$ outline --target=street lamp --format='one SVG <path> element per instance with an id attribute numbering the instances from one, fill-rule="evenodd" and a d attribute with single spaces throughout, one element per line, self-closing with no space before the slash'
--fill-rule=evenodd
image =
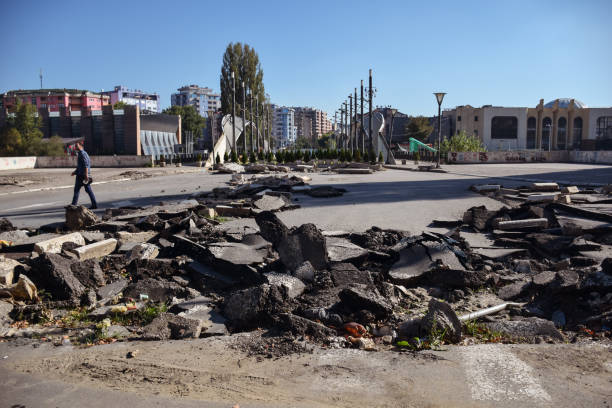
<path id="1" fill-rule="evenodd" d="M 233 133 L 232 132 L 233 139 L 233 143 L 232 148 L 235 152 L 237 149 L 236 143 L 235 124 L 236 120 L 235 109 L 236 98 L 235 97 L 235 74 L 233 70 L 231 74 L 232 84 L 232 127 Z M 213 154 L 214 152 L 214 146 L 213 148 Z"/>
<path id="2" fill-rule="evenodd" d="M 440 166 L 440 161 L 441 139 L 441 105 L 446 94 L 447 93 L 441 92 L 437 92 L 433 94 L 437 97 L 436 98 L 438 105 L 438 149 L 437 168 L 441 167 Z"/>

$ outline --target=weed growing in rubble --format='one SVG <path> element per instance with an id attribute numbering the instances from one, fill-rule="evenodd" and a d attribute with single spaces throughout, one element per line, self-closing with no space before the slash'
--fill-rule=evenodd
<path id="1" fill-rule="evenodd" d="M 163 304 L 156 305 L 154 304 L 150 304 L 144 308 L 130 313 L 113 313 L 110 318 L 113 323 L 124 325 L 147 325 L 153 321 L 160 314 L 167 311 L 167 305 Z"/>
<path id="2" fill-rule="evenodd" d="M 65 326 L 71 327 L 75 327 L 79 323 L 85 324 L 89 323 L 88 313 L 87 308 L 83 307 L 71 311 L 65 316 L 61 320 Z"/>
<path id="3" fill-rule="evenodd" d="M 497 343 L 503 341 L 503 336 L 501 332 L 494 331 L 490 329 L 486 326 L 482 324 L 478 323 L 474 320 L 472 320 L 465 323 L 464 328 L 464 333 L 473 337 L 481 341 L 488 343 Z"/>

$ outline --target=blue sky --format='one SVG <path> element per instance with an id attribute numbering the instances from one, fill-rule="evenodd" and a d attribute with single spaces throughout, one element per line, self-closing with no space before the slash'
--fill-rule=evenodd
<path id="1" fill-rule="evenodd" d="M 38 72 L 42 66 L 45 87 L 79 88 L 97 91 L 119 85 L 160 93 L 164 108 L 170 104 L 170 94 L 183 84 L 197 84 L 218 90 L 222 55 L 229 42 L 249 43 L 258 52 L 264 73 L 264 84 L 274 103 L 295 106 L 315 106 L 333 113 L 367 74 L 370 67 L 374 73 L 374 84 L 378 90 L 374 105 L 391 105 L 406 113 L 432 115 L 438 111 L 432 91 L 442 90 L 448 93 L 443 106 L 470 105 L 535 106 L 540 98 L 575 97 L 590 106 L 612 106 L 612 1 L 521 0 L 503 1 L 439 1 L 435 2 L 384 1 L 187 1 L 58 1 L 0 0 L 0 22 L 3 28 L 2 63 L 0 67 L 0 90 L 39 88 Z"/>

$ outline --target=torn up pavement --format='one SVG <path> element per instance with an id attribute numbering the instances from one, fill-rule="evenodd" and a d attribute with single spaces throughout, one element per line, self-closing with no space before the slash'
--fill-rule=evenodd
<path id="1" fill-rule="evenodd" d="M 414 350 L 480 342 L 530 342 L 609 341 L 612 312 L 612 217 L 607 196 L 598 191 L 562 193 L 554 201 L 529 199 L 534 194 L 549 194 L 553 186 L 534 187 L 534 191 L 485 188 L 481 193 L 513 201 L 497 212 L 480 206 L 468 209 L 461 220 L 435 219 L 432 226 L 445 227 L 447 233 L 428 231 L 416 236 L 400 231 L 372 228 L 364 232 L 324 232 L 312 223 L 290 228 L 282 223 L 274 212 L 295 209 L 293 194 L 332 197 L 345 192 L 337 188 L 307 186 L 307 178 L 296 176 L 266 176 L 247 179 L 236 173 L 228 187 L 202 193 L 187 201 L 144 208 L 131 207 L 108 210 L 101 219 L 80 206 L 66 208 L 66 225 L 18 234 L 7 219 L 0 222 L 4 233 L 16 239 L 2 250 L 0 261 L 0 336 L 9 339 L 25 337 L 70 344 L 92 344 L 137 339 L 158 341 L 223 335 L 258 330 L 267 334 L 249 346 L 254 353 L 284 353 L 304 351 L 304 342 L 374 351 L 383 349 Z M 258 230 L 235 235 L 218 227 L 225 217 L 254 217 Z M 566 195 L 591 197 L 589 203 L 569 204 Z"/>

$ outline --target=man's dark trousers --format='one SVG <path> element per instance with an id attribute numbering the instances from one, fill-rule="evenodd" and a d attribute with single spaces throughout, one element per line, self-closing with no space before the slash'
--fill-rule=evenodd
<path id="1" fill-rule="evenodd" d="M 77 205 L 79 197 L 80 190 L 84 185 L 86 191 L 89 196 L 91 200 L 92 207 L 97 207 L 96 199 L 91 187 L 90 183 L 86 184 L 87 185 L 83 184 L 83 177 L 78 175 L 76 177 L 72 205 Z"/>

